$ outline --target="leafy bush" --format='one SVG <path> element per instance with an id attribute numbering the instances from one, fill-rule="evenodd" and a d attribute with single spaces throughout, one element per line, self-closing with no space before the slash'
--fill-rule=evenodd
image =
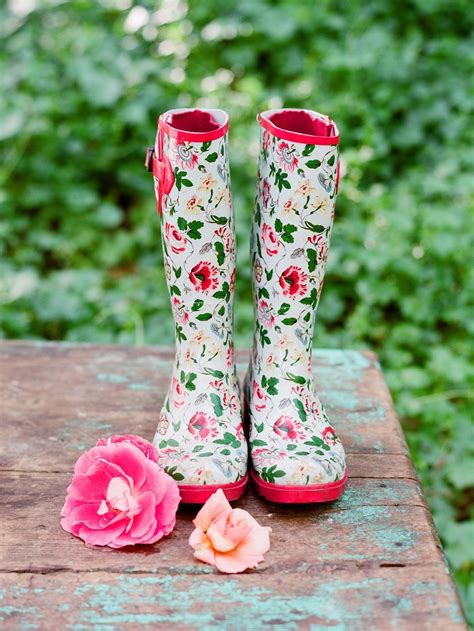
<path id="1" fill-rule="evenodd" d="M 471 105 L 473 4 L 465 0 L 423 0 L 330 2 L 326 0 L 217 0 L 213 2 L 168 0 L 159 6 L 150 0 L 132 7 L 131 0 L 105 0 L 90 3 L 74 0 L 66 3 L 43 2 L 28 13 L 29 2 L 12 2 L 0 11 L 2 42 L 0 60 L 9 70 L 0 76 L 1 204 L 3 333 L 4 337 L 124 343 L 172 343 L 173 332 L 162 268 L 159 232 L 150 178 L 142 167 L 145 147 L 154 139 L 156 114 L 174 106 L 219 106 L 230 112 L 232 173 L 239 242 L 239 271 L 236 306 L 237 340 L 240 346 L 250 346 L 252 311 L 249 289 L 248 232 L 255 178 L 258 132 L 255 113 L 268 107 L 303 106 L 332 114 L 341 128 L 344 172 L 327 281 L 320 311 L 317 345 L 331 347 L 370 347 L 379 353 L 442 539 L 470 616 L 474 618 L 473 459 L 474 430 L 469 413 L 473 395 L 474 370 L 469 361 L 468 339 L 474 327 L 470 309 L 474 283 L 472 264 L 473 123 Z"/>

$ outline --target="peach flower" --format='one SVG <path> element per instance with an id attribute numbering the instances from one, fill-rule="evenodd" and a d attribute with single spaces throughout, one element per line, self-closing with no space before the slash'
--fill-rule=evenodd
<path id="1" fill-rule="evenodd" d="M 211 565 L 215 565 L 218 570 L 225 573 L 237 573 L 256 566 L 264 559 L 263 555 L 270 549 L 270 536 L 271 528 L 261 526 L 247 511 L 237 508 L 233 510 L 222 489 L 218 489 L 206 502 L 197 515 L 193 522 L 196 527 L 189 539 L 189 543 L 194 549 L 194 556 L 200 560 Z"/>
<path id="2" fill-rule="evenodd" d="M 173 530 L 180 497 L 177 483 L 161 469 L 155 460 L 156 450 L 143 439 L 135 436 L 113 436 L 82 454 L 76 462 L 72 481 L 67 490 L 66 500 L 61 512 L 61 525 L 64 530 L 80 538 L 87 544 L 117 548 L 130 545 L 154 543 Z"/>

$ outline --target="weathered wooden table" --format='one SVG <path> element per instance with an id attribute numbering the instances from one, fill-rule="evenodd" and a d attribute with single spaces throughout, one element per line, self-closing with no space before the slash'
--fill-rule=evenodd
<path id="1" fill-rule="evenodd" d="M 246 508 L 263 524 L 272 526 L 272 547 L 260 569 L 235 576 L 219 575 L 213 568 L 195 561 L 187 542 L 196 508 L 181 507 L 175 532 L 158 544 L 120 551 L 89 547 L 60 529 L 58 517 L 76 458 L 100 437 L 116 433 L 137 433 L 152 439 L 174 355 L 169 349 L 17 342 L 1 343 L 1 486 L 0 625 L 2 629 L 96 629 L 101 630 L 148 628 L 206 629 L 321 629 L 465 629 L 462 611 L 377 361 L 372 354 L 349 351 L 317 351 L 316 372 L 321 395 L 347 448 L 350 481 L 342 499 L 330 505 L 293 507 L 273 505 L 258 498 L 250 488 L 238 505 Z M 245 354 L 239 356 L 240 369 L 245 369 Z"/>

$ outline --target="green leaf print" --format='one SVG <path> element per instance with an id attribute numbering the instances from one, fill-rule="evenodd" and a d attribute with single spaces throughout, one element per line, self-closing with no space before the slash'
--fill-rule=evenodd
<path id="1" fill-rule="evenodd" d="M 286 303 L 283 303 L 278 311 L 278 312 L 279 315 L 283 315 L 287 313 L 287 312 L 290 308 L 290 304 Z"/>
<path id="2" fill-rule="evenodd" d="M 310 441 L 305 441 L 305 443 L 304 444 L 315 447 L 318 447 L 326 451 L 330 451 L 330 446 L 325 443 L 322 439 L 316 436 L 312 436 Z"/>
<path id="3" fill-rule="evenodd" d="M 276 387 L 279 382 L 279 379 L 275 377 L 272 377 L 267 380 L 266 381 L 266 390 L 269 395 L 276 395 L 278 394 L 278 390 Z M 263 385 L 263 377 L 262 379 L 262 387 Z"/>
<path id="4" fill-rule="evenodd" d="M 191 308 L 192 311 L 194 312 L 200 310 L 204 304 L 204 301 L 201 299 L 196 299 L 193 304 Z"/>
<path id="5" fill-rule="evenodd" d="M 211 141 L 205 141 L 207 142 L 203 142 L 201 146 L 201 152 L 206 152 L 210 147 L 212 143 Z"/>
<path id="6" fill-rule="evenodd" d="M 295 383 L 299 385 L 303 385 L 307 382 L 306 378 L 300 375 L 296 375 L 292 373 L 287 373 L 287 378 Z"/>
<path id="7" fill-rule="evenodd" d="M 301 400 L 297 399 L 294 399 L 293 402 L 297 410 L 299 418 L 304 422 L 307 420 L 307 415 L 303 404 Z"/>
<path id="8" fill-rule="evenodd" d="M 210 399 L 213 404 L 214 410 L 215 415 L 218 417 L 222 416 L 223 412 L 223 409 L 221 399 L 217 394 L 213 393 L 210 394 Z"/>
<path id="9" fill-rule="evenodd" d="M 277 465 L 275 464 L 268 468 L 264 466 L 261 473 L 262 479 L 270 483 L 275 483 L 276 478 L 284 477 L 286 475 L 284 471 L 277 469 Z"/>
<path id="10" fill-rule="evenodd" d="M 309 272 L 313 272 L 316 268 L 317 264 L 317 251 L 313 249 L 307 248 L 306 252 L 308 259 L 308 268 Z"/>
<path id="11" fill-rule="evenodd" d="M 323 233 L 325 231 L 325 227 L 323 225 L 315 224 L 312 223 L 308 221 L 305 221 L 305 227 L 310 230 L 319 234 Z"/>
<path id="12" fill-rule="evenodd" d="M 297 318 L 295 317 L 290 317 L 288 318 L 284 318 L 282 321 L 283 324 L 288 325 L 293 325 L 297 322 Z"/>
<path id="13" fill-rule="evenodd" d="M 311 160 L 307 162 L 306 161 L 306 166 L 311 169 L 315 169 L 321 166 L 321 162 L 318 160 Z"/>
<path id="14" fill-rule="evenodd" d="M 184 475 L 178 471 L 177 472 L 177 467 L 176 465 L 172 467 L 164 467 L 164 471 L 176 481 L 180 481 L 184 480 Z"/>
<path id="15" fill-rule="evenodd" d="M 215 162 L 217 160 L 218 156 L 217 152 L 214 152 L 210 154 L 205 158 L 206 160 L 207 161 L 211 163 Z"/>
<path id="16" fill-rule="evenodd" d="M 211 319 L 212 318 L 212 314 L 210 313 L 201 313 L 203 314 L 199 314 L 196 319 L 200 321 L 207 321 Z"/>
<path id="17" fill-rule="evenodd" d="M 222 265 L 225 259 L 225 255 L 224 246 L 222 242 L 221 241 L 217 241 L 214 245 L 217 257 L 217 261 L 219 265 Z"/>
<path id="18" fill-rule="evenodd" d="M 314 150 L 316 145 L 312 144 L 307 144 L 304 149 L 302 153 L 303 158 L 304 157 L 308 157 Z"/>

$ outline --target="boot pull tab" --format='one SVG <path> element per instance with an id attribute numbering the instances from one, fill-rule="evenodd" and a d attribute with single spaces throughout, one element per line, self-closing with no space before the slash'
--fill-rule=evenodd
<path id="1" fill-rule="evenodd" d="M 145 160 L 145 167 L 147 171 L 152 173 L 155 181 L 155 189 L 157 201 L 157 210 L 161 218 L 162 212 L 162 200 L 163 194 L 169 195 L 174 183 L 174 176 L 171 164 L 167 156 L 163 154 L 163 135 L 158 125 L 156 145 L 147 148 Z M 158 156 L 156 153 L 158 150 Z"/>

